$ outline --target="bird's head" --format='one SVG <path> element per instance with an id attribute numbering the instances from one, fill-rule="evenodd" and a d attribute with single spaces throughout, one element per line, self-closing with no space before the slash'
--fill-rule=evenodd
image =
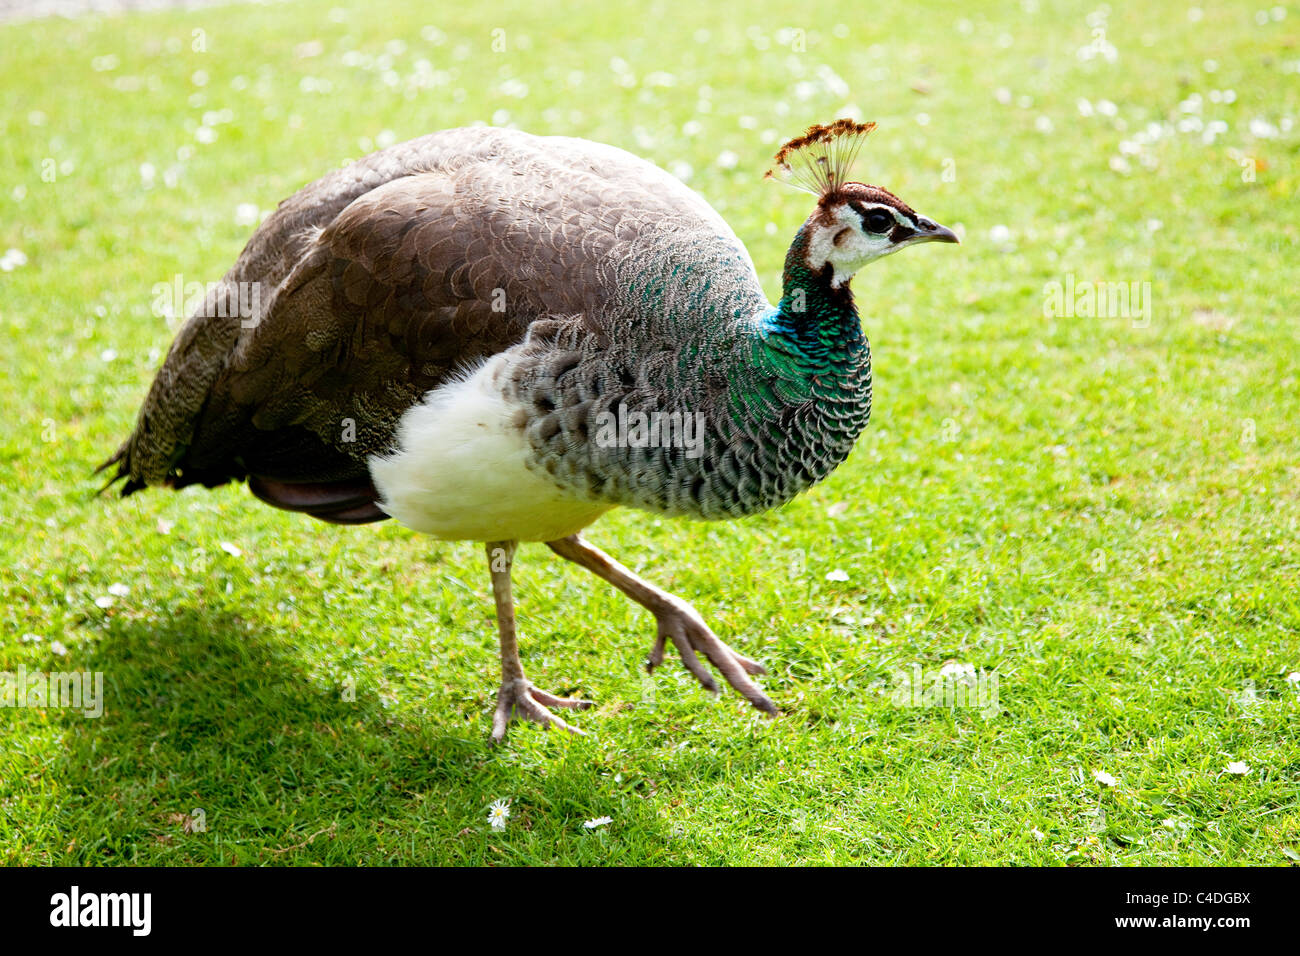
<path id="1" fill-rule="evenodd" d="M 817 196 L 817 206 L 803 226 L 802 239 L 795 247 L 811 271 L 818 274 L 830 267 L 832 285 L 839 288 L 868 263 L 906 247 L 926 242 L 960 242 L 955 232 L 920 214 L 883 187 L 848 181 L 848 171 L 864 137 L 875 127 L 874 123 L 861 124 L 842 118 L 829 125 L 810 127 L 803 135 L 787 142 L 776 155 L 776 164 L 766 175 L 782 174 L 785 181 Z"/>

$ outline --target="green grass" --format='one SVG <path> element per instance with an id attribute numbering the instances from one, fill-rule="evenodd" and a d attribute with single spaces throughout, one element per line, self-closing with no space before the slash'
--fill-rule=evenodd
<path id="1" fill-rule="evenodd" d="M 1093 37 L 1092 2 L 904 5 L 750 3 L 739 19 L 707 4 L 576 4 L 564 18 L 533 2 L 477 12 L 468 5 L 393 4 L 381 17 L 337 0 L 0 26 L 0 250 L 19 248 L 28 261 L 0 274 L 0 518 L 0 669 L 103 671 L 108 709 L 97 721 L 55 707 L 0 710 L 0 860 L 12 864 L 813 864 L 1288 864 L 1300 858 L 1300 636 L 1299 219 L 1300 7 L 1259 25 L 1253 5 L 1157 3 L 1115 8 L 1103 28 L 1119 59 L 1076 55 Z M 480 547 L 423 540 L 392 524 L 341 530 L 259 506 L 242 487 L 94 500 L 89 472 L 125 435 L 174 327 L 152 313 L 154 283 L 218 279 L 250 235 L 236 209 L 264 209 L 346 159 L 436 129 L 486 120 L 610 142 L 681 170 L 745 239 L 773 297 L 786 243 L 808 211 L 807 198 L 759 179 L 776 140 L 852 108 L 878 123 L 860 172 L 968 237 L 964 246 L 912 249 L 868 268 L 855 282 L 877 366 L 875 417 L 851 459 L 825 483 L 779 512 L 731 524 L 697 524 L 615 512 L 591 528 L 590 539 L 697 605 L 726 641 L 769 665 L 764 685 L 785 713 L 765 721 L 731 693 L 713 702 L 675 660 L 649 680 L 640 670 L 654 622 L 612 590 L 535 545 L 522 548 L 516 574 L 525 668 L 541 687 L 598 699 L 581 739 L 518 724 L 500 749 L 486 741 L 498 673 L 492 607 Z M 998 675 L 997 710 L 895 707 L 895 670 L 954 661 Z M 1067 277 L 1151 283 L 1152 319 L 1045 317 L 1043 286 Z M 1139 131 L 1191 117 L 1228 124 L 1215 138 L 1173 125 L 1117 162 Z M 487 827 L 488 805 L 511 800 L 508 827 Z"/>

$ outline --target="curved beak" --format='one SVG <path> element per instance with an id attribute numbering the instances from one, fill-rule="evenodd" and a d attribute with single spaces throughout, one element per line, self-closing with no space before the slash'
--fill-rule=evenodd
<path id="1" fill-rule="evenodd" d="M 960 243 L 960 239 L 953 230 L 924 217 L 918 217 L 918 224 L 919 230 L 913 242 L 931 242 L 929 241 L 952 243 Z"/>

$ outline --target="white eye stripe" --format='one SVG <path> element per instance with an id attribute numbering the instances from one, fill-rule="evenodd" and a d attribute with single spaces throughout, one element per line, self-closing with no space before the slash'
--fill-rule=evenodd
<path id="1" fill-rule="evenodd" d="M 912 229 L 916 228 L 916 224 L 903 217 L 899 210 L 887 205 L 876 203 L 854 203 L 851 207 L 858 213 L 861 222 L 865 229 L 867 219 L 876 211 L 887 213 L 894 219 L 896 225 L 900 225 Z"/>

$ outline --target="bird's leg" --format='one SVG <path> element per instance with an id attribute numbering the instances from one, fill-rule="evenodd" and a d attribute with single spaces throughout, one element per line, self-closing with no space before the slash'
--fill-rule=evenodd
<path id="1" fill-rule="evenodd" d="M 731 686 L 749 700 L 755 708 L 769 714 L 777 713 L 777 707 L 746 675 L 767 673 L 760 664 L 736 653 L 717 637 L 689 603 L 652 585 L 602 551 L 575 535 L 548 542 L 549 547 L 559 555 L 587 569 L 610 583 L 654 614 L 658 625 L 657 639 L 647 661 L 647 671 L 651 672 L 662 663 L 667 640 L 672 641 L 687 668 L 707 690 L 718 694 L 718 685 L 698 656 L 701 652 L 722 674 Z"/>
<path id="2" fill-rule="evenodd" d="M 534 720 L 546 726 L 555 725 L 577 734 L 584 733 L 550 712 L 547 707 L 584 709 L 594 705 L 589 701 L 557 697 L 536 687 L 525 677 L 518 651 L 511 581 L 511 570 L 517 541 L 488 542 L 486 549 L 492 581 L 500 639 L 502 671 L 502 683 L 494 716 L 492 736 L 495 742 L 504 739 L 508 722 L 517 715 Z"/>

